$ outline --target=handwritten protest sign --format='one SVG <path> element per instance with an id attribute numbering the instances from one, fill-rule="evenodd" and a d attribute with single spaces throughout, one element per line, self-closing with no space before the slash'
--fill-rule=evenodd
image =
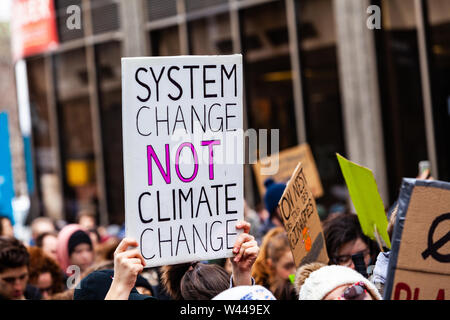
<path id="1" fill-rule="evenodd" d="M 147 267 L 227 257 L 232 256 L 232 248 L 239 232 L 235 228 L 236 222 L 243 219 L 243 155 L 242 130 L 243 126 L 242 99 L 242 55 L 224 56 L 194 56 L 122 58 L 122 103 L 124 175 L 125 179 L 125 214 L 126 236 L 137 240 Z"/>
<path id="2" fill-rule="evenodd" d="M 354 206 L 362 229 L 365 235 L 378 242 L 382 249 L 381 238 L 384 242 L 384 246 L 390 248 L 391 246 L 387 230 L 388 221 L 384 209 L 383 203 L 378 191 L 377 185 L 373 174 L 371 170 L 348 160 L 337 153 L 337 158 L 339 162 L 343 175 L 347 185 L 352 202 Z"/>
<path id="3" fill-rule="evenodd" d="M 287 232 L 295 263 L 297 267 L 307 263 L 316 262 L 328 263 L 329 259 L 327 254 L 325 242 L 320 220 L 317 211 L 315 200 L 309 187 L 302 162 L 298 164 L 294 171 L 278 204 L 285 228 Z"/>
<path id="4" fill-rule="evenodd" d="M 304 143 L 292 148 L 286 149 L 276 154 L 272 154 L 271 156 L 260 159 L 253 165 L 255 176 L 260 194 L 264 196 L 265 190 L 264 182 L 268 176 L 264 174 L 265 167 L 269 165 L 275 167 L 278 169 L 275 174 L 270 174 L 271 178 L 278 182 L 287 182 L 290 178 L 293 171 L 299 162 L 302 162 L 305 174 L 308 179 L 310 188 L 315 198 L 320 198 L 323 194 L 323 190 L 320 178 L 314 158 L 309 145 L 310 144 Z"/>
<path id="5" fill-rule="evenodd" d="M 390 255 L 387 278 L 385 286 L 384 299 L 403 300 L 450 300 L 450 182 L 409 179 L 403 179 L 400 191 L 398 212 L 392 237 L 392 249 Z"/>

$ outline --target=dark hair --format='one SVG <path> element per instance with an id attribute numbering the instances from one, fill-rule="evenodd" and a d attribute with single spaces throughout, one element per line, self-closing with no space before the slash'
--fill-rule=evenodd
<path id="1" fill-rule="evenodd" d="M 8 237 L 0 236 L 0 273 L 7 269 L 16 268 L 29 265 L 29 254 L 26 248 L 21 241 L 17 239 L 12 237 Z"/>
<path id="2" fill-rule="evenodd" d="M 223 267 L 216 264 L 191 263 L 166 266 L 162 267 L 162 274 L 161 279 L 164 286 L 171 297 L 176 300 L 209 300 L 230 287 L 230 276 Z"/>
<path id="3" fill-rule="evenodd" d="M 43 242 L 45 237 L 49 235 L 53 236 L 57 238 L 58 236 L 57 232 L 45 232 L 41 234 L 36 238 L 35 243 L 37 247 L 42 248 L 43 246 Z"/>
<path id="4" fill-rule="evenodd" d="M 378 253 L 376 243 L 363 234 L 357 215 L 349 212 L 336 215 L 324 221 L 323 226 L 323 231 L 325 239 L 327 251 L 330 260 L 330 264 L 336 263 L 335 259 L 339 254 L 340 249 L 344 244 L 359 238 L 365 243 L 367 244 L 370 250 L 370 254 L 373 262 Z"/>

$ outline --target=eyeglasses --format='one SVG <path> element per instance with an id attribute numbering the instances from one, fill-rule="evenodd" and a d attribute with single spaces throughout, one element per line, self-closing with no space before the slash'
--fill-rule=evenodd
<path id="1" fill-rule="evenodd" d="M 334 258 L 336 264 L 342 265 L 345 266 L 350 266 L 353 260 L 352 261 L 352 257 L 357 255 L 362 254 L 364 257 L 370 254 L 370 249 L 368 248 L 366 249 L 361 251 L 353 255 L 344 255 L 338 256 Z"/>
<path id="2" fill-rule="evenodd" d="M 367 289 L 364 283 L 362 282 L 358 282 L 345 289 L 344 293 L 340 296 L 346 300 L 364 300 L 364 297 L 365 299 L 367 293 Z"/>

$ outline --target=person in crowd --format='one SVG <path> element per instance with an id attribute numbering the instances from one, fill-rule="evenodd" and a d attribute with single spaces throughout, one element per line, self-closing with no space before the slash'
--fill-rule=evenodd
<path id="1" fill-rule="evenodd" d="M 92 210 L 87 209 L 83 209 L 77 213 L 77 224 L 78 224 L 82 227 L 87 230 L 96 229 L 97 225 L 96 221 L 95 214 Z"/>
<path id="2" fill-rule="evenodd" d="M 266 208 L 269 213 L 269 216 L 263 223 L 261 231 L 264 236 L 269 230 L 275 227 L 283 226 L 282 220 L 278 206 L 278 202 L 279 202 L 286 187 L 286 184 L 282 183 L 277 183 L 272 179 L 267 179 L 264 184 L 266 188 L 266 191 L 264 197 L 264 203 Z"/>
<path id="3" fill-rule="evenodd" d="M 36 247 L 41 248 L 45 254 L 52 258 L 57 262 L 58 260 L 57 256 L 58 234 L 57 232 L 45 232 L 41 234 L 36 238 Z"/>
<path id="4" fill-rule="evenodd" d="M 236 224 L 236 229 L 243 229 L 244 231 L 237 239 L 233 248 L 234 258 L 230 259 L 232 272 L 230 277 L 229 273 L 222 267 L 216 264 L 207 264 L 196 262 L 162 267 L 162 282 L 173 299 L 178 300 L 207 300 L 211 299 L 217 294 L 233 286 L 248 285 L 254 284 L 254 280 L 251 275 L 251 270 L 259 251 L 257 243 L 253 236 L 249 234 L 251 226 L 247 221 L 242 221 Z"/>
<path id="5" fill-rule="evenodd" d="M 72 265 L 79 266 L 81 274 L 83 272 L 93 264 L 95 260 L 93 246 L 91 240 L 87 231 L 77 224 L 68 224 L 58 233 L 58 239 L 57 256 L 59 264 L 63 272 L 68 276 L 72 275 L 73 269 L 68 267 Z"/>
<path id="6" fill-rule="evenodd" d="M 386 250 L 387 251 L 381 252 L 378 254 L 374 268 L 373 273 L 369 279 L 372 281 L 382 295 L 384 294 L 384 287 L 387 277 L 387 272 L 389 263 L 390 251 Z M 395 223 L 396 221 L 398 209 L 398 201 L 392 206 L 392 210 L 390 210 L 389 220 L 387 230 L 388 236 L 392 242 L 392 237 Z"/>
<path id="7" fill-rule="evenodd" d="M 31 234 L 30 245 L 34 246 L 39 235 L 48 232 L 56 232 L 55 224 L 54 224 L 53 220 L 49 217 L 38 217 L 33 220 L 31 224 Z"/>
<path id="8" fill-rule="evenodd" d="M 173 299 L 211 299 L 222 291 L 234 286 L 255 284 L 251 274 L 251 268 L 259 252 L 259 248 L 253 236 L 249 235 L 250 223 L 243 221 L 236 223 L 236 228 L 244 231 L 237 238 L 232 250 L 235 256 L 232 260 L 232 267 L 233 271 L 231 277 L 223 268 L 216 264 L 207 264 L 200 262 L 171 266 L 163 270 L 162 279 Z M 112 281 L 108 284 L 105 280 L 101 283 L 107 284 L 105 299 L 112 300 L 138 299 L 136 287 L 136 279 L 145 266 L 145 260 L 140 253 L 138 248 L 127 250 L 130 246 L 137 247 L 138 243 L 134 239 L 123 238 L 116 250 L 114 256 L 114 269 Z M 88 283 L 94 279 L 105 276 L 93 272 L 80 283 L 80 289 L 75 289 L 74 299 L 83 299 L 89 292 L 93 292 L 93 285 Z M 105 292 L 104 284 L 98 291 Z M 140 295 L 142 299 L 148 296 Z"/>
<path id="9" fill-rule="evenodd" d="M 268 290 L 264 287 L 259 285 L 254 285 L 252 286 L 240 286 L 229 288 L 220 293 L 211 299 L 213 300 L 277 300 L 273 294 Z"/>
<path id="10" fill-rule="evenodd" d="M 65 286 L 62 273 L 56 261 L 48 256 L 41 248 L 35 247 L 29 247 L 28 250 L 30 258 L 29 262 L 29 283 L 33 285 L 40 290 L 43 299 L 49 299 L 54 294 L 64 292 Z"/>
<path id="11" fill-rule="evenodd" d="M 27 299 L 34 300 L 42 299 L 38 289 L 28 283 L 29 275 L 29 254 L 26 248 L 21 241 L 13 237 L 0 236 L 0 300 L 23 300 Z"/>
<path id="12" fill-rule="evenodd" d="M 294 285 L 291 281 L 290 279 L 282 279 L 280 278 L 275 280 L 273 284 L 271 285 L 270 290 L 276 298 L 278 300 L 298 300 L 298 295 Z"/>
<path id="13" fill-rule="evenodd" d="M 367 272 L 367 268 L 371 265 L 375 263 L 379 250 L 378 245 L 372 240 L 363 234 L 357 215 L 352 213 L 342 213 L 344 214 L 339 214 L 323 222 L 323 231 L 325 239 L 328 256 L 330 260 L 328 264 L 333 264 L 345 266 L 355 269 L 357 267 L 354 262 L 358 256 L 364 261 L 364 266 L 357 269 L 363 274 Z"/>
<path id="14" fill-rule="evenodd" d="M 0 216 L 0 236 L 3 236 L 14 237 L 14 231 L 13 227 L 9 218 L 4 216 Z"/>
<path id="15" fill-rule="evenodd" d="M 108 233 L 106 229 L 102 226 L 98 226 L 97 221 L 96 214 L 94 210 L 87 208 L 83 209 L 77 213 L 77 223 L 85 229 L 89 231 L 94 248 L 98 245 L 97 244 L 102 242 L 108 238 Z"/>
<path id="16" fill-rule="evenodd" d="M 382 299 L 376 287 L 366 278 L 359 273 L 349 267 L 337 265 L 327 265 L 315 262 L 301 266 L 296 273 L 295 286 L 298 292 L 299 300 L 380 300 Z"/>
<path id="17" fill-rule="evenodd" d="M 261 244 L 263 234 L 262 233 L 262 224 L 259 216 L 256 212 L 256 211 L 251 208 L 244 199 L 244 220 L 250 223 L 251 227 L 249 234 L 250 234 L 255 237 L 256 242 L 257 241 L 258 245 Z"/>
<path id="18" fill-rule="evenodd" d="M 264 236 L 260 252 L 253 267 L 252 274 L 255 280 L 255 283 L 263 286 L 273 292 L 285 292 L 283 287 L 287 287 L 287 291 L 290 291 L 289 275 L 295 274 L 296 270 L 294 260 L 285 229 L 282 227 L 277 227 L 272 229 Z M 277 299 L 280 298 L 276 295 Z"/>

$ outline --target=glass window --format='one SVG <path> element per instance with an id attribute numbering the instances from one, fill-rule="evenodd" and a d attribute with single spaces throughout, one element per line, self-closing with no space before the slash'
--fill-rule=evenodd
<path id="1" fill-rule="evenodd" d="M 100 44 L 96 46 L 96 65 L 99 84 L 99 92 L 100 114 L 102 133 L 103 151 L 105 178 L 108 205 L 109 223 L 117 224 L 121 225 L 124 221 L 124 193 L 123 174 L 117 174 L 123 172 L 122 127 L 121 83 L 121 42 L 109 42 Z"/>
<path id="2" fill-rule="evenodd" d="M 150 32 L 150 38 L 152 51 L 152 55 L 157 56 L 164 56 L 177 55 L 181 54 L 179 35 L 179 30 L 178 26 L 172 26 L 167 28 L 155 30 Z"/>
<path id="3" fill-rule="evenodd" d="M 281 150 L 297 145 L 297 140 L 294 105 L 291 67 L 286 18 L 286 11 L 284 1 L 277 1 L 245 9 L 240 12 L 242 28 L 242 42 L 244 58 L 245 85 L 248 115 L 248 127 L 255 129 L 279 129 L 280 145 Z M 271 149 L 269 144 L 268 153 Z"/>
<path id="4" fill-rule="evenodd" d="M 215 15 L 190 22 L 188 26 L 190 41 L 190 49 L 192 54 L 197 55 L 227 54 L 231 54 L 233 51 L 230 27 L 229 13 L 222 13 L 224 14 Z"/>
<path id="5" fill-rule="evenodd" d="M 429 30 L 430 59 L 429 60 L 432 85 L 433 113 L 439 175 L 439 179 L 445 181 L 450 181 L 450 146 L 449 142 L 450 132 L 450 39 L 450 2 L 445 0 L 428 0 L 428 19 L 430 23 Z"/>
<path id="6" fill-rule="evenodd" d="M 426 141 L 419 58 L 417 38 L 417 29 L 415 19 L 415 8 L 413 0 L 382 0 L 381 4 L 382 14 L 382 28 L 377 32 L 378 71 L 381 97 L 381 104 L 387 172 L 388 174 L 389 196 L 391 203 L 397 199 L 400 186 L 403 177 L 416 177 L 418 173 L 418 162 L 427 159 L 427 146 Z"/>
<path id="7" fill-rule="evenodd" d="M 345 150 L 337 58 L 336 37 L 333 7 L 333 0 L 308 0 L 296 2 L 296 7 L 298 20 L 299 48 L 301 60 L 301 72 L 307 141 L 310 145 L 317 165 L 324 191 L 323 197 L 317 199 L 317 203 L 323 205 L 327 211 L 335 204 L 346 205 L 346 199 L 342 198 L 339 191 L 346 187 L 342 175 L 338 174 L 340 169 L 336 156 L 336 152 L 345 155 Z"/>
<path id="8" fill-rule="evenodd" d="M 62 215 L 62 207 L 60 190 L 60 182 L 58 174 L 58 160 L 57 147 L 53 144 L 57 142 L 51 139 L 52 121 L 49 114 L 48 95 L 51 90 L 48 85 L 45 68 L 45 59 L 41 57 L 27 59 L 28 81 L 30 104 L 30 110 L 32 125 L 33 145 L 32 147 L 34 156 L 36 189 L 37 193 L 42 205 L 36 207 L 42 208 L 43 212 L 39 212 L 39 215 L 43 214 L 54 218 L 55 220 L 64 218 Z"/>
<path id="9" fill-rule="evenodd" d="M 239 12 L 240 16 L 244 71 L 245 93 L 248 128 L 256 130 L 267 129 L 267 142 L 258 141 L 258 146 L 267 145 L 267 150 L 258 149 L 260 155 L 270 154 L 272 149 L 271 142 L 271 129 L 279 129 L 279 151 L 298 145 L 296 128 L 291 65 L 288 37 L 285 1 L 277 1 L 247 8 Z M 253 183 L 255 202 L 259 207 L 260 195 L 254 178 Z"/>
<path id="10" fill-rule="evenodd" d="M 95 172 L 95 164 L 92 123 L 89 98 L 88 83 L 85 49 L 81 48 L 59 54 L 55 58 L 57 100 L 59 116 L 61 151 L 64 181 L 64 194 L 66 218 L 68 222 L 74 222 L 77 213 L 80 209 L 94 205 L 97 201 L 97 188 Z"/>

